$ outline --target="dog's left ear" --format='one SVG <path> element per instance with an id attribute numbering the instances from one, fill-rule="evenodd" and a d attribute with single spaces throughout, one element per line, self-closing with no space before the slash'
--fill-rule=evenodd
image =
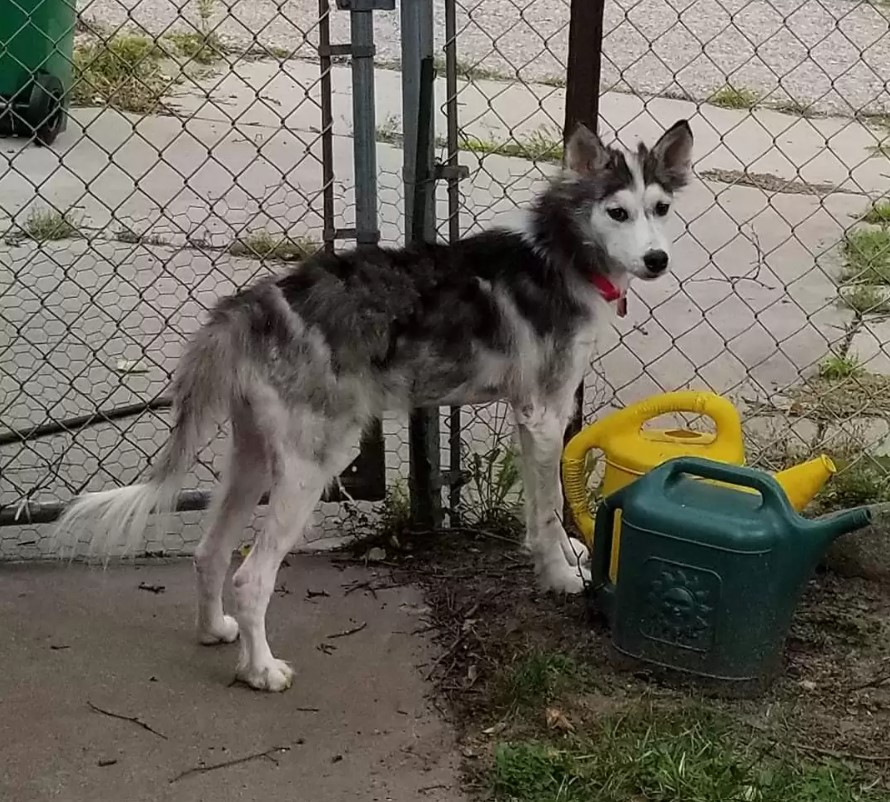
<path id="1" fill-rule="evenodd" d="M 657 179 L 667 190 L 672 192 L 684 186 L 689 180 L 691 176 L 691 161 L 693 141 L 693 134 L 687 121 L 683 119 L 678 121 L 667 130 L 656 143 L 650 152 L 649 157 L 652 161 Z"/>

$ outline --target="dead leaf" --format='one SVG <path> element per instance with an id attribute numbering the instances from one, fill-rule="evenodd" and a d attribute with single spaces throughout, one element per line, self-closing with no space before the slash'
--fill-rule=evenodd
<path id="1" fill-rule="evenodd" d="M 491 736 L 499 734 L 505 730 L 506 726 L 506 722 L 498 722 L 498 723 L 483 730 L 482 733 L 485 735 Z"/>
<path id="2" fill-rule="evenodd" d="M 574 732 L 574 727 L 562 711 L 556 708 L 548 707 L 545 711 L 545 717 L 548 728 L 552 729 L 556 729 L 563 732 Z"/>

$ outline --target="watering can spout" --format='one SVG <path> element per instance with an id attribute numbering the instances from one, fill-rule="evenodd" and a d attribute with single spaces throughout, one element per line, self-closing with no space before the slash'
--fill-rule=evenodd
<path id="1" fill-rule="evenodd" d="M 799 512 L 804 509 L 823 487 L 830 477 L 836 473 L 836 467 L 832 460 L 825 454 L 775 474 L 774 477 L 785 493 L 793 509 Z"/>
<path id="2" fill-rule="evenodd" d="M 872 513 L 870 507 L 864 506 L 827 515 L 807 522 L 807 527 L 815 537 L 815 540 L 821 544 L 822 548 L 826 548 L 834 541 L 843 535 L 868 526 L 872 520 Z"/>

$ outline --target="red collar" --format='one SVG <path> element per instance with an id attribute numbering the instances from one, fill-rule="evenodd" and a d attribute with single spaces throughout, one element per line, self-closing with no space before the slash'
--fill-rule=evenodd
<path id="1" fill-rule="evenodd" d="M 617 314 L 620 318 L 626 316 L 627 310 L 627 304 L 626 293 L 620 289 L 606 277 L 600 274 L 591 275 L 591 282 L 601 295 L 608 302 L 617 302 Z"/>

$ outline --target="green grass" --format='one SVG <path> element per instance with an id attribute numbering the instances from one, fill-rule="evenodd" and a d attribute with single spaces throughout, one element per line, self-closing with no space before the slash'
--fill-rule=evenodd
<path id="1" fill-rule="evenodd" d="M 782 745 L 752 734 L 743 725 L 733 724 L 705 711 L 688 709 L 669 713 L 649 710 L 608 721 L 598 733 L 551 742 L 530 740 L 497 743 L 491 781 L 494 800 L 504 802 L 886 802 L 890 797 L 886 792 L 865 790 L 854 769 L 832 760 L 811 760 L 784 753 Z"/>
<path id="2" fill-rule="evenodd" d="M 728 84 L 714 92 L 708 99 L 708 103 L 725 108 L 736 109 L 754 109 L 759 104 L 760 98 L 759 94 L 752 90 L 742 87 L 734 87 Z"/>
<path id="3" fill-rule="evenodd" d="M 857 460 L 850 462 L 833 456 L 838 472 L 819 495 L 817 506 L 824 511 L 847 509 L 861 505 L 890 501 L 890 467 L 884 459 L 861 455 Z"/>
<path id="4" fill-rule="evenodd" d="M 29 214 L 21 228 L 21 236 L 25 238 L 40 242 L 78 238 L 82 236 L 78 224 L 69 213 L 63 213 L 53 209 L 35 208 Z"/>
<path id="5" fill-rule="evenodd" d="M 847 355 L 831 355 L 821 362 L 819 366 L 819 376 L 826 379 L 833 380 L 843 379 L 861 375 L 864 371 L 859 361 L 855 356 Z"/>
<path id="6" fill-rule="evenodd" d="M 194 31 L 177 31 L 167 34 L 165 38 L 173 47 L 175 51 L 174 55 L 179 55 L 186 59 L 205 65 L 213 64 L 225 56 L 225 48 L 216 33 L 211 31 L 204 32 Z"/>
<path id="7" fill-rule="evenodd" d="M 485 139 L 472 136 L 462 136 L 459 143 L 459 149 L 483 155 L 495 155 L 525 159 L 534 162 L 557 163 L 561 162 L 563 158 L 563 145 L 561 136 L 546 129 L 541 129 L 530 134 L 506 140 Z"/>
<path id="8" fill-rule="evenodd" d="M 71 103 L 75 106 L 111 106 L 123 111 L 138 113 L 149 113 L 157 110 L 173 80 L 162 72 L 161 63 L 164 54 L 154 39 L 138 34 L 120 33 L 105 40 L 81 45 L 75 48 L 73 62 L 74 80 L 71 92 Z"/>
<path id="9" fill-rule="evenodd" d="M 876 287 L 864 284 L 854 284 L 845 288 L 842 292 L 842 298 L 845 305 L 860 315 L 871 314 L 885 314 L 890 312 L 890 299 Z"/>
<path id="10" fill-rule="evenodd" d="M 862 228 L 850 231 L 846 234 L 843 245 L 843 253 L 846 264 L 843 280 L 847 282 L 876 285 L 890 284 L 890 228 L 870 229 Z"/>
<path id="11" fill-rule="evenodd" d="M 579 682 L 583 677 L 583 669 L 575 659 L 564 653 L 536 650 L 521 658 L 511 665 L 498 677 L 495 697 L 497 706 L 505 709 L 516 710 L 539 708 L 551 703 Z"/>
<path id="12" fill-rule="evenodd" d="M 320 250 L 320 246 L 312 240 L 301 238 L 291 238 L 280 235 L 275 235 L 265 230 L 257 230 L 235 240 L 228 249 L 231 255 L 250 258 L 265 258 L 283 261 L 300 261 Z"/>
<path id="13" fill-rule="evenodd" d="M 788 114 L 804 117 L 813 117 L 816 113 L 811 105 L 805 102 L 793 99 L 780 102 L 774 106 L 775 110 Z"/>
<path id="14" fill-rule="evenodd" d="M 862 218 L 863 222 L 880 225 L 886 225 L 890 224 L 890 200 L 883 200 L 874 203 L 866 212 Z"/>

